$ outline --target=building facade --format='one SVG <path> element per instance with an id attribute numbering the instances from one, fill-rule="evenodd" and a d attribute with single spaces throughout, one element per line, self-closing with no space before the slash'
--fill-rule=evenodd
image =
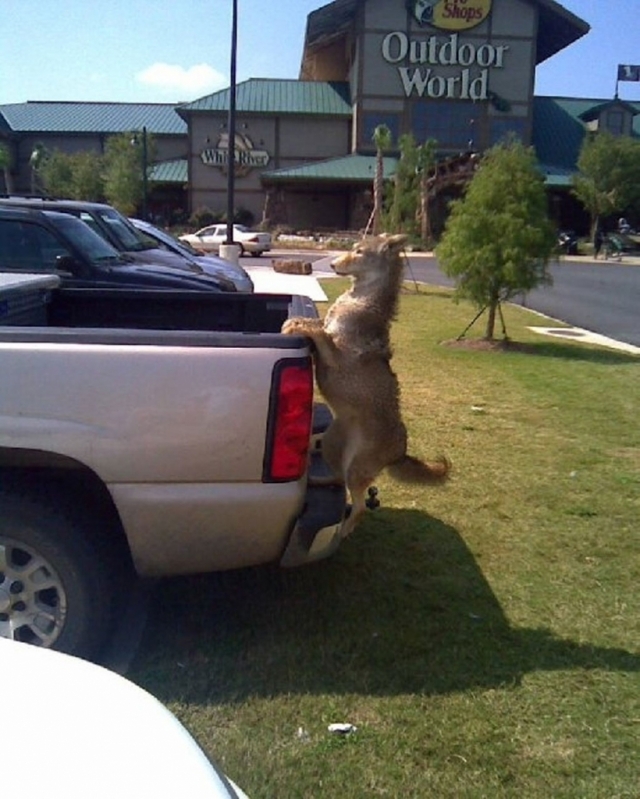
<path id="1" fill-rule="evenodd" d="M 596 127 L 640 136 L 636 118 L 640 104 L 601 99 L 535 97 L 535 67 L 588 33 L 589 25 L 553 0 L 335 0 L 308 15 L 299 80 L 252 79 L 236 86 L 235 143 L 229 148 L 230 88 L 179 106 L 115 104 L 27 104 L 0 107 L 0 135 L 15 151 L 16 190 L 28 191 L 29 155 L 36 143 L 71 151 L 84 148 L 102 151 L 107 134 L 148 129 L 157 145 L 157 162 L 150 166 L 151 206 L 164 219 L 177 203 L 188 213 L 204 208 L 217 212 L 226 211 L 230 148 L 234 154 L 234 207 L 249 210 L 257 222 L 300 229 L 357 229 L 365 226 L 372 205 L 371 190 L 375 165 L 374 129 L 384 123 L 391 132 L 395 143 L 385 159 L 385 174 L 391 177 L 396 166 L 400 136 L 411 133 L 418 144 L 435 138 L 440 158 L 471 150 L 481 153 L 511 133 L 535 147 L 559 225 L 575 227 L 579 210 L 568 192 L 584 134 Z"/>

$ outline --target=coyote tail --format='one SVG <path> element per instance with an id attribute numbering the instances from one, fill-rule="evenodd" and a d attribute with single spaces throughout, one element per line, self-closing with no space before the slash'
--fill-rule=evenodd
<path id="1" fill-rule="evenodd" d="M 409 455 L 404 456 L 387 467 L 387 471 L 393 479 L 406 483 L 421 484 L 435 484 L 444 482 L 448 477 L 451 467 L 449 460 L 441 455 L 435 462 L 427 463 Z"/>

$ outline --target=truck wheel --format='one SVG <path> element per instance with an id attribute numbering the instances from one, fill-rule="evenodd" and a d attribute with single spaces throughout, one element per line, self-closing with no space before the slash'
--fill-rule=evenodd
<path id="1" fill-rule="evenodd" d="M 109 630 L 112 602 L 108 570 L 101 560 L 99 549 L 87 537 L 88 519 L 83 521 L 47 497 L 0 493 L 0 636 L 91 658 L 97 654 Z"/>

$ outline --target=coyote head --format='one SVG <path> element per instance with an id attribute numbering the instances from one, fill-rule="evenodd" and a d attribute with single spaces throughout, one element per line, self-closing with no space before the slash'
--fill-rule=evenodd
<path id="1" fill-rule="evenodd" d="M 332 261 L 331 266 L 339 276 L 350 276 L 355 279 L 363 277 L 374 280 L 379 276 L 385 276 L 391 264 L 397 262 L 408 236 L 401 234 L 393 235 L 383 234 L 375 237 L 367 237 L 353 247 L 351 251 L 344 254 Z"/>

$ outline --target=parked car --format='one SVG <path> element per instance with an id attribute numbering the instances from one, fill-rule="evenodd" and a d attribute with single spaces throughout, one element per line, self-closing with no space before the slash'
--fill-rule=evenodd
<path id="1" fill-rule="evenodd" d="M 237 224 L 233 226 L 234 242 L 240 246 L 241 254 L 247 253 L 257 257 L 271 249 L 271 234 L 267 232 L 252 231 L 243 225 Z M 192 234 L 186 234 L 180 237 L 181 240 L 187 242 L 197 249 L 208 252 L 218 252 L 221 244 L 225 243 L 227 239 L 227 224 L 219 224 L 205 227 Z"/>
<path id="2" fill-rule="evenodd" d="M 235 283 L 237 290 L 243 292 L 250 292 L 254 290 L 253 283 L 249 275 L 243 267 L 225 259 L 205 254 L 194 249 L 188 242 L 182 241 L 165 231 L 144 220 L 133 218 L 128 219 L 140 233 L 154 241 L 155 246 L 177 254 L 189 262 L 195 263 L 208 273 L 214 273 L 221 272 Z"/>
<path id="3" fill-rule="evenodd" d="M 116 287 L 197 290 L 220 292 L 237 292 L 236 284 L 221 271 L 210 275 L 196 264 L 176 257 L 173 264 L 135 261 L 127 255 L 117 250 L 83 221 L 70 214 L 19 206 L 3 205 L 0 201 L 0 272 L 47 273 L 58 275 L 66 287 Z"/>
<path id="4" fill-rule="evenodd" d="M 161 702 L 126 678 L 87 661 L 68 655 L 0 638 L 0 659 L 4 684 L 8 689 L 3 692 L 3 723 L 0 729 L 0 749 L 5 766 L 1 780 L 3 793 L 27 799 L 38 799 L 45 796 L 60 799 L 152 797 L 156 799 L 172 799 L 182 796 L 192 799 L 247 799 L 246 794 L 217 768 L 182 724 Z"/>
<path id="5" fill-rule="evenodd" d="M 108 242 L 120 253 L 136 263 L 185 270 L 191 269 L 192 274 L 199 272 L 213 278 L 219 276 L 225 281 L 230 280 L 236 284 L 236 290 L 240 291 L 253 290 L 248 285 L 244 271 L 221 259 L 212 259 L 204 265 L 195 258 L 185 259 L 184 253 L 178 253 L 162 246 L 139 230 L 124 216 L 116 209 L 107 204 L 63 199 L 13 196 L 0 198 L 0 206 L 18 207 L 61 212 L 78 217 Z"/>

